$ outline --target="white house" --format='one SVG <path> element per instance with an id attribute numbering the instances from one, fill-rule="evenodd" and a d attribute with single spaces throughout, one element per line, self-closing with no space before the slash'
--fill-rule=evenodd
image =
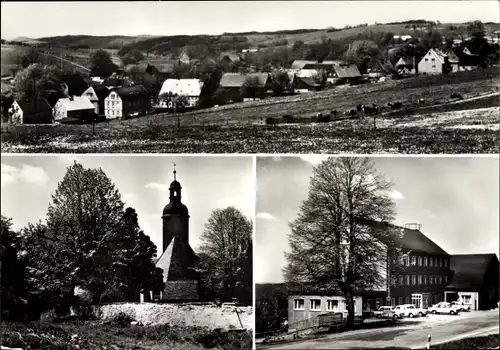
<path id="1" fill-rule="evenodd" d="M 108 96 L 104 100 L 105 115 L 107 119 L 111 119 L 124 118 L 145 113 L 150 106 L 150 96 L 147 90 L 141 85 L 135 85 L 137 86 L 125 87 L 111 91 Z"/>
<path id="2" fill-rule="evenodd" d="M 199 99 L 203 85 L 202 81 L 198 79 L 167 79 L 163 84 L 159 94 L 159 96 L 170 93 L 172 94 L 176 94 L 180 96 L 186 96 L 188 101 L 188 105 L 187 107 L 191 108 L 196 106 L 199 100 Z M 160 107 L 171 108 L 173 103 L 167 99 L 160 99 Z"/>
<path id="3" fill-rule="evenodd" d="M 95 107 L 95 112 L 97 115 L 104 114 L 104 99 L 109 95 L 110 91 L 107 87 L 103 86 L 91 86 L 82 93 L 82 97 L 88 98 Z"/>
<path id="4" fill-rule="evenodd" d="M 421 74 L 443 74 L 447 68 L 451 68 L 450 64 L 448 60 L 448 56 L 439 50 L 437 49 L 430 49 L 423 58 L 422 58 L 418 64 L 418 72 Z"/>
<path id="5" fill-rule="evenodd" d="M 95 107 L 92 103 L 87 97 L 75 96 L 71 96 L 59 99 L 53 109 L 53 114 L 55 122 L 61 122 L 68 118 L 80 120 L 91 113 L 95 113 Z"/>

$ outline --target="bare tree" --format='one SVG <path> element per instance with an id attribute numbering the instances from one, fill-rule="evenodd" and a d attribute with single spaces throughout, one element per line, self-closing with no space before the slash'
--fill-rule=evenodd
<path id="1" fill-rule="evenodd" d="M 387 286 L 386 266 L 387 262 L 387 245 L 395 246 L 397 233 L 390 230 L 374 231 L 367 222 L 389 222 L 394 217 L 394 204 L 389 195 L 392 185 L 374 167 L 369 159 L 363 158 L 345 157 L 347 158 L 330 158 L 314 168 L 307 199 L 303 202 L 298 218 L 290 224 L 291 230 L 289 237 L 291 252 L 286 254 L 287 264 L 283 271 L 286 281 L 311 284 L 318 288 L 338 291 L 345 298 L 348 312 L 347 326 L 351 328 L 354 324 L 354 297 L 364 291 Z"/>

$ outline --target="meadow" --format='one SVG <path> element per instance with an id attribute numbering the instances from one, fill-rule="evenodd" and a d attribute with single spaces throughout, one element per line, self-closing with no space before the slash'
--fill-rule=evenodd
<path id="1" fill-rule="evenodd" d="M 174 115 L 169 113 L 158 114 L 127 120 L 114 120 L 92 125 L 35 125 L 7 126 L 2 128 L 2 152 L 99 153 L 115 152 L 134 153 L 313 153 L 499 153 L 498 136 L 499 80 L 497 66 L 483 71 L 458 73 L 446 76 L 422 76 L 417 78 L 354 86 L 338 87 L 320 92 L 228 105 Z M 375 118 L 363 116 L 350 119 L 340 118 L 329 123 L 312 122 L 317 112 L 326 113 L 335 108 L 339 115 L 361 103 L 368 104 L 375 103 L 380 107 L 380 114 Z M 393 112 L 386 104 L 392 101 L 401 101 L 404 107 Z M 281 123 L 274 125 L 265 125 L 266 117 L 277 118 Z M 286 114 L 294 116 L 294 123 L 286 123 L 280 118 Z M 462 94 L 464 100 L 450 99 L 451 91 Z M 419 98 L 425 98 L 425 103 L 418 103 Z"/>

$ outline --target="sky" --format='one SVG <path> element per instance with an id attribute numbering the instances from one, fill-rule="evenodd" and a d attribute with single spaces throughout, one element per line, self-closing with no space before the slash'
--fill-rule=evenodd
<path id="1" fill-rule="evenodd" d="M 337 28 L 364 23 L 372 24 L 376 22 L 383 23 L 415 19 L 438 20 L 444 23 L 455 23 L 475 20 L 500 22 L 500 9 L 498 1 L 493 0 L 487 1 L 476 0 L 464 1 L 356 1 L 202 1 L 108 2 L 1 2 L 1 37 L 10 40 L 20 37 L 36 38 L 63 35 L 169 35 L 220 34 L 224 32 L 269 31 L 311 28 L 323 29 L 332 26 Z"/>
<path id="2" fill-rule="evenodd" d="M 396 205 L 396 217 L 393 223 L 402 226 L 407 223 L 418 223 L 422 225 L 421 232 L 450 254 L 495 253 L 499 256 L 499 157 L 372 157 L 373 164 L 386 178 L 394 183 L 391 195 Z M 310 178 L 312 174 L 312 167 L 326 157 L 323 156 L 267 157 L 257 159 L 256 237 L 255 235 L 254 277 L 255 283 L 278 283 L 283 281 L 281 270 L 286 263 L 284 252 L 288 250 L 289 223 L 297 217 L 301 203 L 307 198 Z"/>
<path id="3" fill-rule="evenodd" d="M 177 179 L 182 185 L 181 200 L 188 208 L 190 216 L 190 235 L 189 242 L 195 251 L 200 242 L 200 237 L 212 211 L 232 205 L 241 210 L 246 217 L 254 221 L 255 201 L 255 175 L 252 157 L 220 156 L 193 157 L 189 156 L 85 156 L 63 155 L 26 156 L 2 155 L 1 162 L 1 202 L 2 214 L 13 219 L 14 229 L 21 229 L 31 222 L 44 221 L 51 198 L 55 191 L 58 182 L 62 180 L 67 169 L 75 160 L 87 168 L 102 168 L 118 189 L 126 206 L 130 206 L 137 210 L 140 228 L 149 236 L 158 248 L 158 257 L 161 253 L 162 241 L 162 213 L 164 206 L 169 203 L 169 185 L 173 180 L 173 166 L 172 161 L 176 163 Z"/>

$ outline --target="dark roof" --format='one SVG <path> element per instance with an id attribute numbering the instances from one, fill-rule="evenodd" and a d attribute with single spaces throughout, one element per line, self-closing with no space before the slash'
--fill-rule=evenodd
<path id="1" fill-rule="evenodd" d="M 141 85 L 134 85 L 136 86 L 127 87 L 123 87 L 116 90 L 116 93 L 123 99 L 130 99 L 140 97 L 149 97 L 149 94 L 147 90 Z"/>
<path id="2" fill-rule="evenodd" d="M 177 214 L 182 215 L 188 215 L 188 208 L 182 203 L 171 202 L 165 206 L 163 211 L 163 215 Z"/>
<path id="3" fill-rule="evenodd" d="M 41 98 L 40 98 L 36 100 L 36 104 L 34 101 L 26 101 L 22 100 L 16 101 L 19 106 L 23 112 L 24 115 L 28 114 L 41 113 L 48 113 L 52 115 L 52 109 L 49 104 L 45 99 Z M 35 108 L 36 105 L 36 110 Z"/>
<path id="4" fill-rule="evenodd" d="M 97 86 L 93 86 L 93 88 L 99 100 L 103 100 L 109 95 L 110 91 L 111 90 L 106 87 L 101 85 Z"/>
<path id="5" fill-rule="evenodd" d="M 342 78 L 348 78 L 361 77 L 361 74 L 355 64 L 351 64 L 347 65 L 334 65 L 334 69 L 337 76 L 337 77 Z"/>
<path id="6" fill-rule="evenodd" d="M 301 82 L 306 85 L 312 87 L 317 87 L 322 86 L 316 82 L 312 77 L 298 77 L 296 78 L 298 83 Z"/>
<path id="7" fill-rule="evenodd" d="M 448 256 L 448 253 L 426 236 L 419 230 L 409 229 L 383 222 L 377 222 L 368 220 L 358 219 L 360 223 L 362 223 L 372 228 L 372 233 L 384 243 L 388 245 L 395 244 L 401 248 L 415 251 L 424 252 L 428 254 Z M 398 231 L 402 233 L 400 236 L 395 234 L 391 236 L 385 233 L 390 231 L 388 230 L 394 230 L 393 232 Z M 389 237 L 394 237 L 392 242 Z M 378 232 L 382 232 L 385 234 L 378 234 Z"/>
<path id="8" fill-rule="evenodd" d="M 247 74 L 233 73 L 224 73 L 220 81 L 220 86 L 227 88 L 236 87 L 242 87 L 245 82 L 247 78 L 257 77 L 261 86 L 264 87 L 268 81 L 269 75 L 268 73 L 251 73 Z"/>
<path id="9" fill-rule="evenodd" d="M 450 261 L 450 269 L 454 271 L 453 277 L 450 283 L 446 288 L 455 289 L 478 288 L 482 287 L 484 284 L 488 267 L 493 263 L 499 265 L 498 257 L 494 254 L 462 254 L 460 255 L 452 255 Z"/>

